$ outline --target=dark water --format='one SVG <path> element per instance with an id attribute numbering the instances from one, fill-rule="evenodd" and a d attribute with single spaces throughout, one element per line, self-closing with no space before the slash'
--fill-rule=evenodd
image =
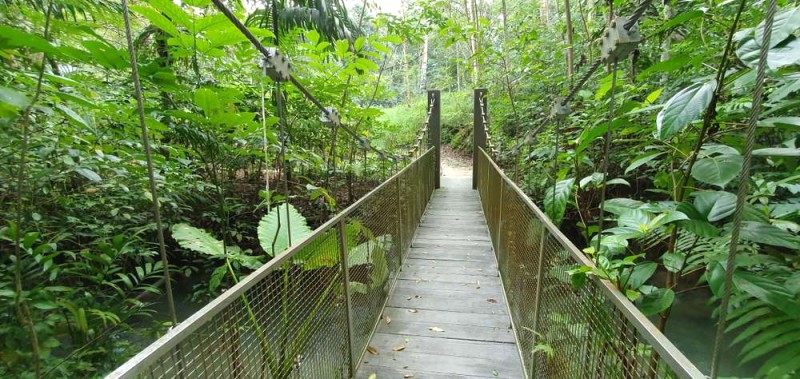
<path id="1" fill-rule="evenodd" d="M 713 350 L 714 340 L 716 336 L 716 319 L 712 317 L 712 308 L 707 305 L 710 294 L 705 290 L 695 290 L 681 295 L 677 298 L 670 318 L 667 325 L 666 336 L 702 371 L 706 374 L 710 372 Z M 728 333 L 724 339 L 723 346 L 724 350 L 720 364 L 720 377 L 730 377 L 745 378 L 754 377 L 761 361 L 752 361 L 744 365 L 739 364 L 739 344 L 731 348 L 731 342 L 735 337 L 735 333 Z"/>

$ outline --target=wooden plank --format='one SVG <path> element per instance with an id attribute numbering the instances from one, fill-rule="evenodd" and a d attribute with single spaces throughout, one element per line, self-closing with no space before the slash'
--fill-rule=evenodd
<path id="1" fill-rule="evenodd" d="M 504 315 L 508 313 L 502 297 L 498 298 L 495 294 L 480 293 L 469 296 L 454 296 L 454 293 L 438 293 L 427 290 L 419 289 L 415 290 L 407 289 L 403 290 L 397 288 L 395 292 L 388 300 L 387 306 L 417 309 L 437 310 L 453 312 L 484 314 L 497 314 Z"/>
<path id="2" fill-rule="evenodd" d="M 453 232 L 447 232 L 424 230 L 418 230 L 416 237 L 420 240 L 454 241 L 478 241 L 491 242 L 489 235 L 476 235 L 475 233 Z"/>
<path id="3" fill-rule="evenodd" d="M 490 263 L 467 261 L 441 260 L 434 255 L 425 259 L 410 257 L 404 261 L 404 268 L 414 269 L 418 268 L 423 269 L 429 267 L 462 269 L 466 268 L 480 270 L 496 269 L 497 266 L 494 260 L 489 261 Z"/>
<path id="4" fill-rule="evenodd" d="M 489 327 L 465 325 L 429 322 L 425 321 L 418 322 L 398 321 L 393 321 L 387 325 L 384 323 L 380 325 L 379 332 L 384 333 L 408 336 L 423 336 L 435 338 L 445 338 L 476 341 L 481 341 L 515 343 L 515 338 L 512 330 L 505 327 Z"/>
<path id="5" fill-rule="evenodd" d="M 381 366 L 370 364 L 366 364 L 364 369 L 360 370 L 355 377 L 357 379 L 385 379 L 389 378 L 394 379 L 402 378 L 415 379 L 473 379 L 498 378 L 494 376 L 475 376 L 459 375 L 433 372 L 418 370 L 400 369 Z"/>
<path id="6" fill-rule="evenodd" d="M 387 353 L 375 356 L 365 357 L 366 363 L 362 363 L 367 371 L 372 367 L 387 367 L 397 370 L 422 371 L 439 374 L 450 374 L 460 376 L 468 376 L 506 378 L 521 378 L 520 374 L 507 369 L 508 364 L 504 365 L 502 361 L 490 356 L 482 358 L 449 356 L 445 355 L 425 354 L 401 351 L 397 352 L 391 351 Z M 502 370 L 505 374 L 501 375 Z"/>
<path id="7" fill-rule="evenodd" d="M 414 265 L 404 266 L 403 271 L 410 271 L 421 278 L 423 278 L 428 275 L 442 274 L 461 275 L 479 276 L 480 277 L 497 277 L 497 269 L 496 265 L 492 265 L 487 263 L 487 265 L 483 267 L 469 267 L 465 266 L 457 267 L 453 266 L 421 265 Z M 475 280 L 481 280 L 480 278 Z M 486 278 L 482 280 L 487 280 Z"/>
<path id="8" fill-rule="evenodd" d="M 427 276 L 423 276 L 416 273 L 404 270 L 400 272 L 398 279 L 405 280 L 410 280 L 414 281 L 418 280 L 430 282 L 455 283 L 476 283 L 476 281 L 480 281 L 483 277 L 479 276 L 469 275 L 447 274 L 428 274 Z"/>
<path id="9" fill-rule="evenodd" d="M 420 279 L 416 280 L 407 280 L 401 279 L 397 281 L 396 288 L 436 288 L 444 291 L 457 292 L 472 292 L 478 289 L 495 294 L 501 293 L 502 289 L 502 285 L 499 281 L 491 280 L 482 280 L 478 277 L 477 279 L 469 282 L 460 283 L 450 282 L 439 282 Z M 453 296 L 461 296 L 461 294 L 455 294 L 454 292 Z"/>
<path id="10" fill-rule="evenodd" d="M 488 241 L 469 241 L 447 240 L 442 240 L 419 238 L 415 238 L 412 242 L 412 247 L 446 247 L 456 249 L 472 247 L 487 248 L 491 248 L 492 244 Z"/>
<path id="11" fill-rule="evenodd" d="M 431 248 L 416 248 L 412 247 L 409 251 L 408 258 L 425 259 L 450 260 L 467 261 L 478 261 L 482 262 L 487 261 L 495 262 L 495 255 L 491 248 L 477 248 L 462 249 L 455 251 L 451 249 L 435 247 Z"/>
<path id="12" fill-rule="evenodd" d="M 508 328 L 510 324 L 507 316 L 498 314 L 486 314 L 466 313 L 435 310 L 393 307 L 388 307 L 383 311 L 384 318 L 387 317 L 391 320 L 390 323 L 395 321 L 418 322 L 421 320 L 436 324 L 441 324 L 445 323 L 463 325 L 480 326 L 498 328 Z"/>

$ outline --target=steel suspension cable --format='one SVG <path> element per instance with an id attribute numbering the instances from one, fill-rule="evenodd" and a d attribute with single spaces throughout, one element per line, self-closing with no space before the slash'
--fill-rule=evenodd
<path id="1" fill-rule="evenodd" d="M 634 12 L 630 19 L 624 24 L 624 29 L 628 30 L 642 17 L 646 10 L 649 6 L 653 0 L 644 0 L 637 8 Z"/>
<path id="2" fill-rule="evenodd" d="M 765 77 L 773 24 L 777 6 L 775 0 L 770 0 L 765 21 L 756 75 L 755 87 L 753 92 L 752 105 L 747 126 L 746 141 L 743 156 L 742 168 L 739 175 L 739 184 L 728 255 L 726 265 L 726 269 L 723 287 L 723 294 L 720 306 L 718 324 L 713 351 L 711 373 L 711 379 L 717 379 L 721 357 L 722 342 L 725 331 L 727 314 L 733 285 L 733 278 L 736 268 L 735 260 L 738 250 L 741 226 L 744 214 L 744 208 L 749 189 L 752 154 L 755 142 L 755 133 L 763 99 Z"/>
<path id="3" fill-rule="evenodd" d="M 266 208 L 268 214 L 271 209 L 271 204 L 269 168 L 269 161 L 267 132 L 266 113 L 265 99 L 266 95 L 264 87 L 264 76 L 267 75 L 263 72 L 259 82 L 260 84 L 260 101 L 262 124 L 263 149 L 265 169 L 265 188 Z"/>
<path id="4" fill-rule="evenodd" d="M 122 6 L 125 28 L 127 45 L 129 53 L 131 72 L 131 76 L 134 88 L 134 93 L 137 104 L 137 110 L 145 156 L 149 183 L 149 187 L 153 203 L 153 214 L 156 225 L 160 257 L 163 265 L 165 287 L 170 315 L 173 326 L 178 325 L 177 317 L 172 290 L 170 270 L 166 250 L 157 184 L 155 177 L 149 134 L 144 111 L 144 102 L 141 84 L 139 76 L 137 63 L 132 34 L 130 19 L 130 15 L 127 0 L 122 0 Z"/>

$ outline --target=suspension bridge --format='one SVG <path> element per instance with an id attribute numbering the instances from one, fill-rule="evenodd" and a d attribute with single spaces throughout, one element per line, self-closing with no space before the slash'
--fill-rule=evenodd
<path id="1" fill-rule="evenodd" d="M 582 266 L 595 267 L 501 169 L 494 160 L 498 152 L 488 134 L 487 90 L 474 90 L 473 168 L 471 176 L 441 176 L 440 91 L 429 91 L 426 122 L 419 131 L 416 145 L 406 156 L 414 159 L 368 194 L 235 285 L 111 373 L 108 378 L 356 378 L 494 377 L 509 378 L 702 378 L 706 377 L 611 283 L 593 276 L 583 286 L 574 287 L 569 271 Z M 640 39 L 636 23 L 650 1 L 644 1 L 631 18 L 617 17 L 603 36 L 602 58 L 590 67 L 565 98 L 556 100 L 551 115 L 541 122 L 560 122 L 569 112 L 568 103 L 602 63 L 617 65 Z M 212 1 L 263 55 L 264 74 L 279 83 L 288 82 L 297 87 L 321 112 L 325 123 L 342 129 L 382 159 L 398 159 L 370 146 L 368 142 L 343 124 L 337 111 L 320 103 L 291 73 L 287 59 L 276 50 L 265 48 L 219 0 Z M 610 126 L 604 143 L 610 142 Z"/>

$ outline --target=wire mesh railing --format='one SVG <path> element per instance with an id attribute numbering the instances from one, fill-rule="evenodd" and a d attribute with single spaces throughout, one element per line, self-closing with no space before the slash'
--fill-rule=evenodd
<path id="1" fill-rule="evenodd" d="M 553 378 L 705 378 L 703 374 L 631 303 L 609 283 L 595 277 L 579 288 L 573 286 L 568 271 L 583 266 L 594 266 L 500 169 L 484 150 L 479 150 L 477 171 L 478 189 L 490 232 L 521 355 L 528 377 Z"/>
<path id="2" fill-rule="evenodd" d="M 111 373 L 107 378 L 226 378 L 231 377 L 288 378 L 292 377 L 317 378 L 352 377 L 377 325 L 392 285 L 395 281 L 418 224 L 434 188 L 435 150 L 432 148 L 357 202 L 320 227 L 309 236 L 251 274 Z"/>

